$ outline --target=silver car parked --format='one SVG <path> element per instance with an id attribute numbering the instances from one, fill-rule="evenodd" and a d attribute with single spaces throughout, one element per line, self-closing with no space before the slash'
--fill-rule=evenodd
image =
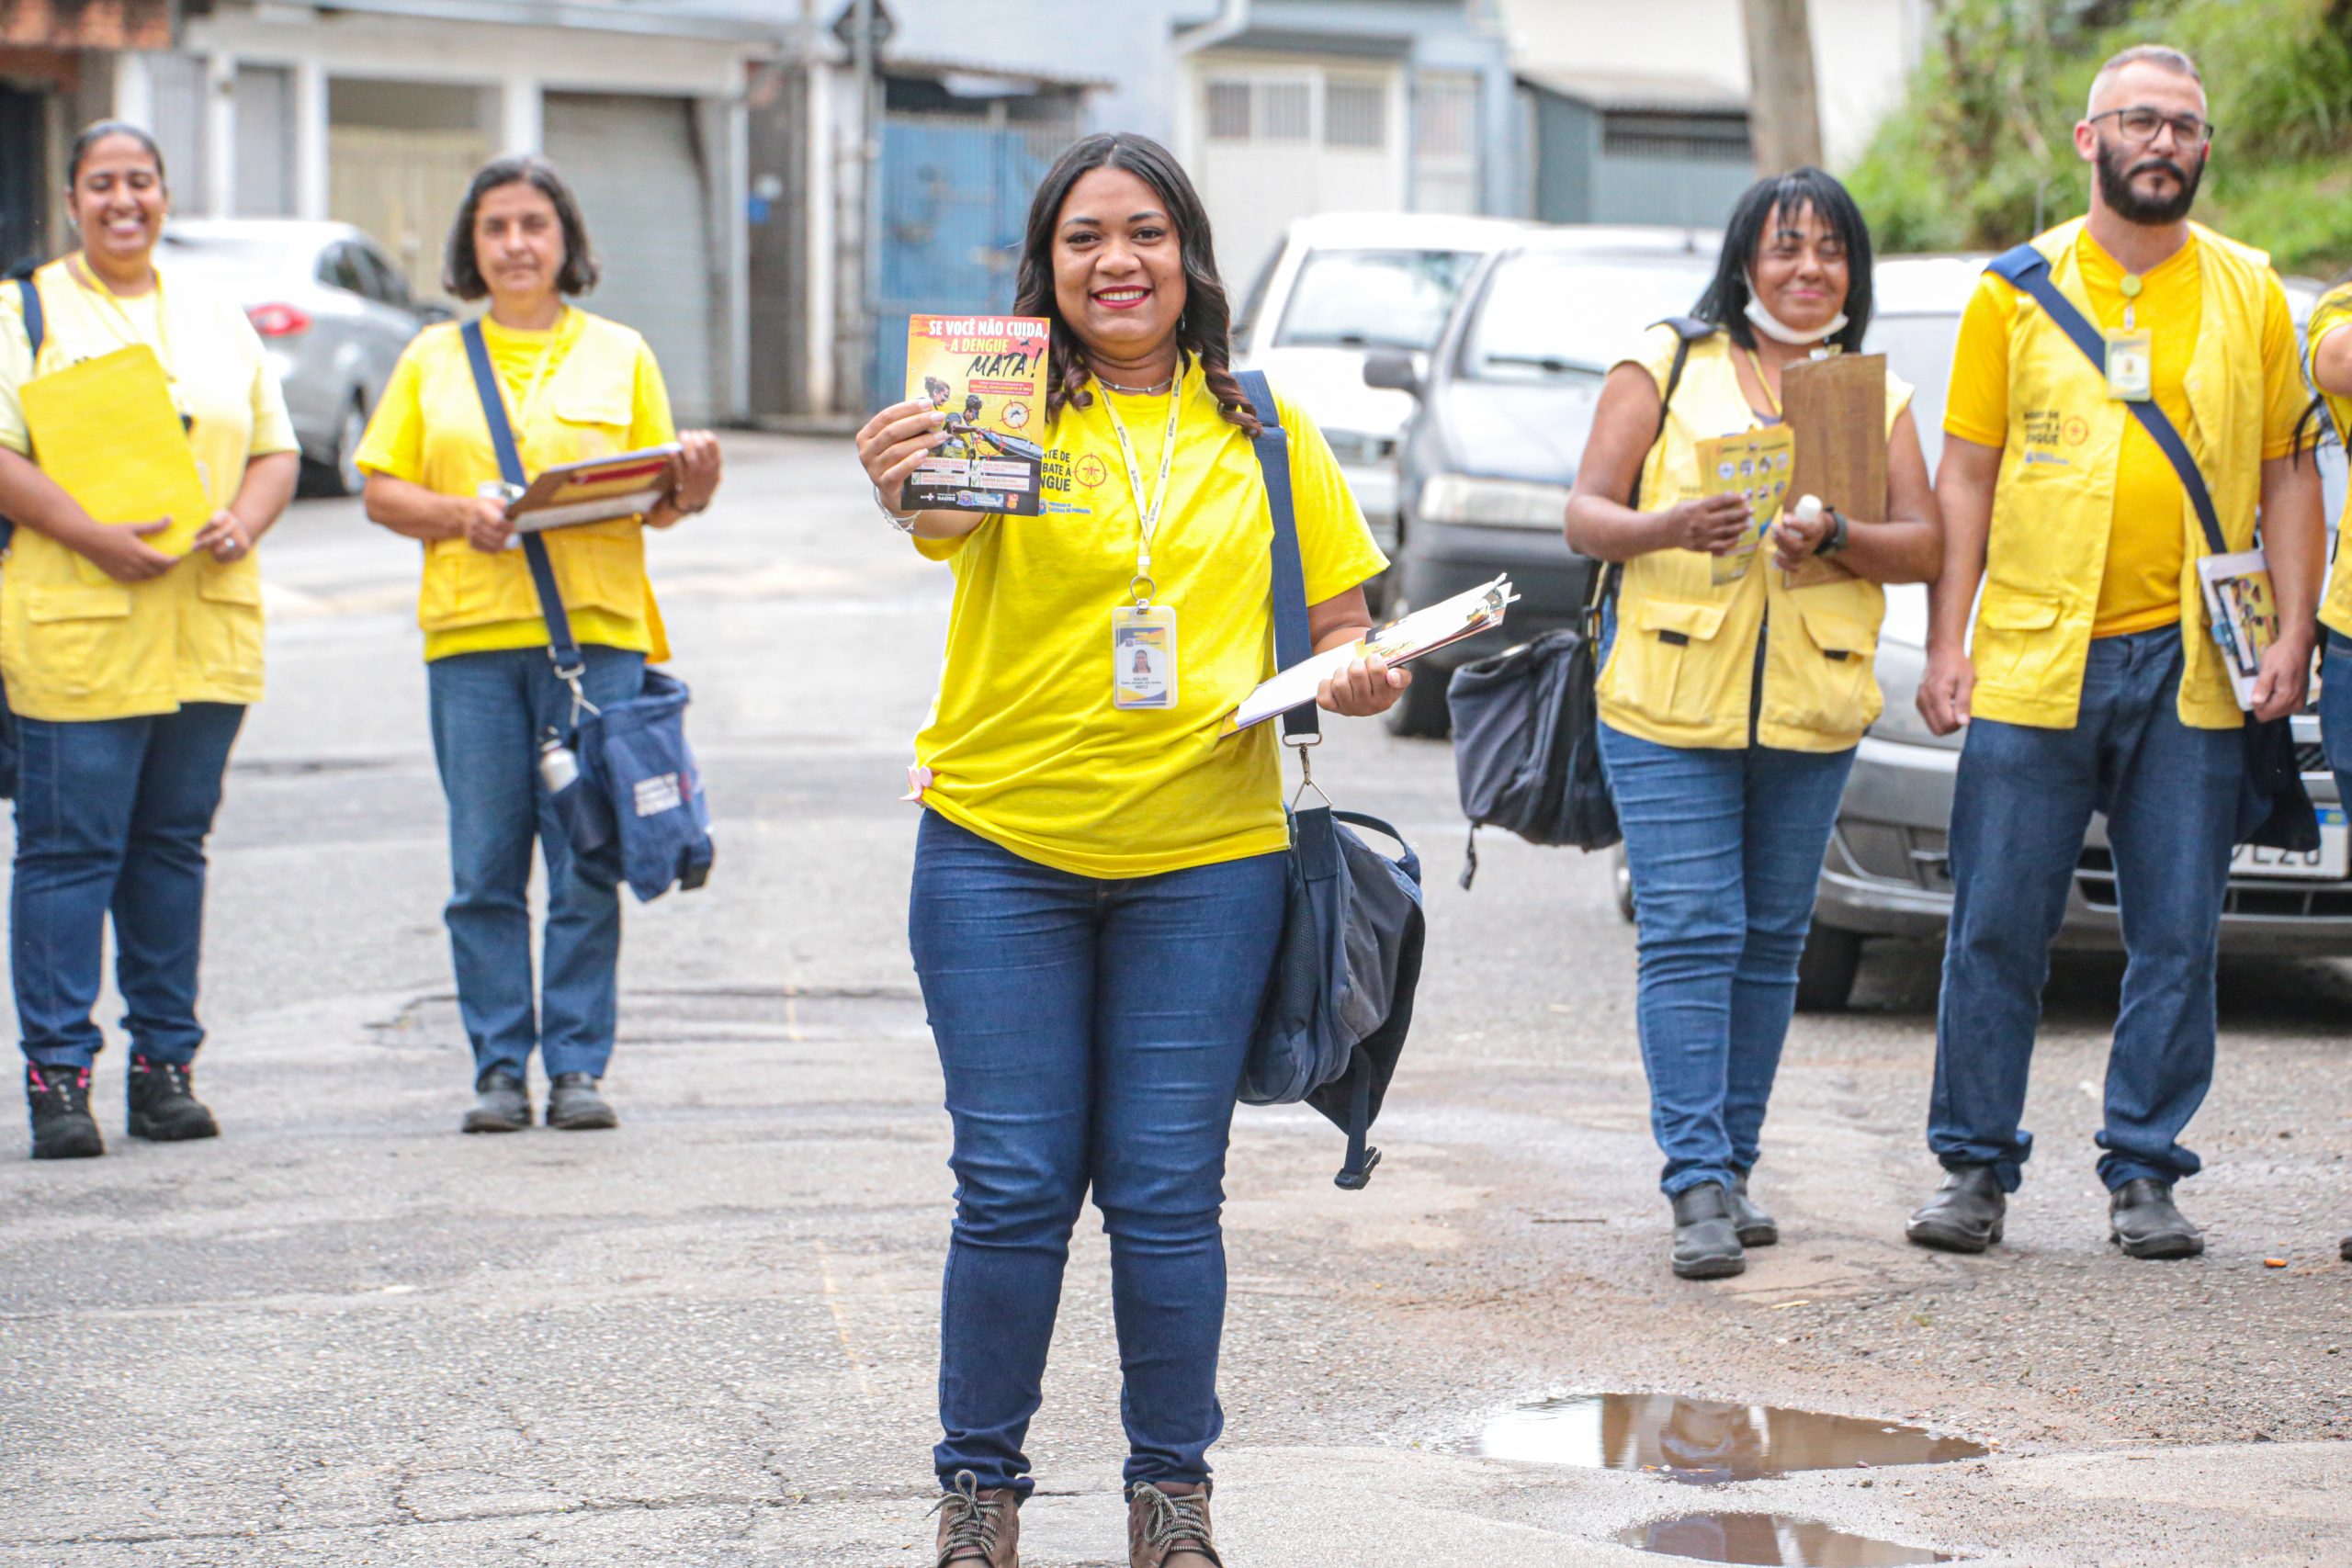
<path id="1" fill-rule="evenodd" d="M 163 238 L 164 265 L 205 274 L 242 303 L 263 340 L 268 359 L 280 378 L 311 482 L 336 493 L 356 493 L 363 479 L 353 462 L 368 419 L 401 351 L 424 323 L 447 317 L 447 310 L 412 301 L 406 282 L 375 242 L 356 228 L 342 223 L 273 220 L 174 220 Z"/>

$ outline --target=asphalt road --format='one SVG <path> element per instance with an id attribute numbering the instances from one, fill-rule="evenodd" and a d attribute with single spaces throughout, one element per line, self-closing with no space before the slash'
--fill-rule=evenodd
<path id="1" fill-rule="evenodd" d="M 240 744 L 215 844 L 199 1087 L 228 1129 L 217 1143 L 149 1147 L 120 1137 L 121 1050 L 97 1075 L 111 1155 L 68 1167 L 0 1158 L 0 1562 L 46 1564 L 927 1563 L 936 1283 L 951 1195 L 936 1072 L 902 938 L 913 810 L 896 799 L 934 674 L 948 585 L 878 521 L 841 445 L 742 436 L 721 505 L 653 547 L 721 836 L 712 886 L 628 911 L 615 1134 L 458 1137 L 469 1077 L 437 913 L 447 890 L 441 801 L 427 744 L 411 547 L 367 526 L 351 502 L 303 502 L 267 545 L 273 689 Z M 1233 1280 L 1217 1509 L 1234 1566 L 1637 1562 L 1619 1531 L 1697 1506 L 1774 1511 L 1989 1562 L 2344 1564 L 2352 1552 L 2352 1268 L 2335 1259 L 2352 1206 L 2352 968 L 2248 962 L 2226 972 L 2221 1077 L 2189 1139 L 2209 1165 L 2182 1198 L 2211 1241 L 2201 1260 L 2133 1264 L 2109 1247 L 2089 1140 L 2120 964 L 2069 960 L 2053 979 L 2030 1112 L 2040 1149 L 2002 1249 L 1966 1260 L 1906 1248 L 1901 1219 L 1936 1178 L 1920 1136 L 1932 1046 L 1933 953 L 1874 950 L 1853 1012 L 1797 1021 L 1757 1179 L 1786 1237 L 1728 1283 L 1674 1282 L 1632 1026 L 1633 951 L 1600 861 L 1488 837 L 1475 893 L 1453 885 L 1461 836 L 1447 750 L 1350 725 L 1322 753 L 1332 794 L 1405 825 L 1428 862 L 1431 952 L 1411 1050 L 1377 1138 L 1388 1156 L 1365 1193 L 1335 1190 L 1338 1138 L 1311 1112 L 1243 1111 L 1228 1184 Z M 1582 1390 L 1655 1391 L 1914 1421 L 1991 1446 L 1984 1461 L 1897 1470 L 1839 1469 L 1698 1490 L 1650 1475 L 1483 1459 L 1487 1424 L 1533 1398 Z M 1028 1562 L 1052 1568 L 1124 1562 L 1105 1251 L 1091 1223 L 1075 1249 L 1023 1528 Z"/>

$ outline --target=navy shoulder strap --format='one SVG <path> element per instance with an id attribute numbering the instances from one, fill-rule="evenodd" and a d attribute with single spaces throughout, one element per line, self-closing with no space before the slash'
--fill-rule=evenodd
<path id="1" fill-rule="evenodd" d="M 2106 375 L 2106 340 L 2102 333 L 2053 284 L 2047 258 L 2029 243 L 2001 254 L 1989 264 L 1987 270 L 2030 296 L 2102 375 Z M 2150 399 L 2127 404 L 2175 468 L 2198 515 L 2212 555 L 2228 554 L 2228 546 L 2209 488 L 2183 436 L 2159 404 Z"/>
<path id="2" fill-rule="evenodd" d="M 33 276 L 27 275 L 16 279 L 20 297 L 24 323 L 32 357 L 37 361 L 45 343 L 45 321 L 40 296 Z"/>
<path id="3" fill-rule="evenodd" d="M 1272 524 L 1271 559 L 1277 669 L 1287 669 L 1311 656 L 1313 651 L 1291 481 L 1287 440 L 1269 382 L 1262 371 L 1242 371 L 1237 377 L 1260 423 L 1261 432 L 1252 443 L 1264 477 Z M 1308 703 L 1282 716 L 1284 735 L 1320 735 L 1317 706 Z"/>
<path id="4" fill-rule="evenodd" d="M 504 401 L 479 320 L 465 323 L 461 331 L 478 395 L 504 483 L 519 491 L 528 483 L 511 428 Z M 523 546 L 549 636 L 549 656 L 559 673 L 569 678 L 581 672 L 584 663 L 573 637 L 546 544 L 535 531 L 522 534 Z"/>

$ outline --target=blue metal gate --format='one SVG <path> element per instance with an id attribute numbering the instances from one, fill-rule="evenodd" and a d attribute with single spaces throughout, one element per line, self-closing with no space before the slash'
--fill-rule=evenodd
<path id="1" fill-rule="evenodd" d="M 885 118 L 878 181 L 879 256 L 876 316 L 870 358 L 869 407 L 879 408 L 902 399 L 906 367 L 906 318 L 910 313 L 1002 313 L 1012 309 L 1023 227 L 1032 193 L 1068 139 L 1067 127 L 1009 127 L 996 115 L 984 118 L 901 115 Z"/>

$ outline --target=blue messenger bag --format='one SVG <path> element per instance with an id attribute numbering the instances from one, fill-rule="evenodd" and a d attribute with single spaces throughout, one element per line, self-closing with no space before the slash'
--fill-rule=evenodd
<path id="1" fill-rule="evenodd" d="M 548 658 L 573 694 L 573 730 L 570 736 L 550 735 L 576 759 L 576 777 L 548 785 L 579 874 L 605 886 L 626 881 L 639 901 L 650 901 L 674 886 L 685 891 L 702 887 L 715 858 L 707 806 L 698 768 L 684 735 L 684 716 L 691 696 L 684 683 L 657 668 L 645 670 L 640 695 L 600 709 L 587 701 L 581 681 L 586 666 L 573 637 L 546 544 L 536 532 L 523 534 L 522 542 L 549 636 Z M 475 321 L 461 331 L 503 481 L 518 493 L 527 483 L 481 325 Z"/>
<path id="2" fill-rule="evenodd" d="M 1239 1098 L 1250 1104 L 1309 1103 L 1347 1134 L 1347 1154 L 1334 1182 L 1342 1189 L 1362 1190 L 1381 1156 L 1366 1143 L 1409 1029 L 1426 931 L 1418 857 L 1393 826 L 1369 816 L 1334 810 L 1327 799 L 1319 806 L 1291 805 L 1285 919 L 1247 1059 Z M 1289 668 L 1311 656 L 1312 645 L 1290 479 L 1287 438 L 1264 374 L 1245 371 L 1238 377 L 1262 426 L 1253 445 L 1264 475 L 1272 519 L 1272 608 L 1278 668 Z M 1320 741 L 1317 707 L 1310 703 L 1282 716 L 1283 740 L 1303 749 Z M 1403 853 L 1392 861 L 1342 824 L 1354 824 L 1397 841 Z M 1315 788 L 1308 772 L 1299 793 Z"/>

